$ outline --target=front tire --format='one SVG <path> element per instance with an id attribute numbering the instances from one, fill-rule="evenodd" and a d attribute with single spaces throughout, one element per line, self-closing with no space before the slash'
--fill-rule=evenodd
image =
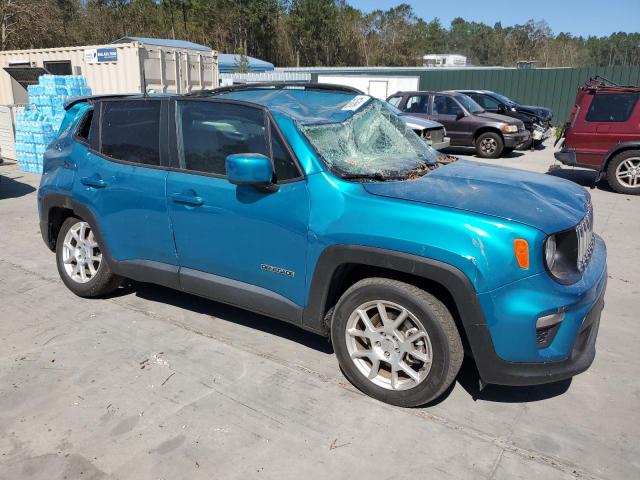
<path id="1" fill-rule="evenodd" d="M 81 297 L 95 297 L 105 295 L 117 289 L 121 282 L 121 277 L 113 274 L 94 235 L 92 226 L 86 221 L 73 217 L 69 217 L 63 223 L 58 234 L 56 245 L 56 261 L 59 274 L 66 286 L 75 294 Z"/>
<path id="2" fill-rule="evenodd" d="M 460 368 L 463 358 L 463 349 L 460 336 L 450 312 L 436 297 L 412 285 L 394 280 L 382 278 L 370 278 L 357 282 L 342 295 L 333 313 L 331 330 L 332 342 L 343 373 L 362 392 L 385 403 L 406 407 L 411 407 L 423 405 L 439 397 L 453 382 Z"/>
<path id="3" fill-rule="evenodd" d="M 476 139 L 476 151 L 479 156 L 483 158 L 498 158 L 502 154 L 504 147 L 504 142 L 502 138 L 498 133 L 492 132 L 485 132 Z"/>
<path id="4" fill-rule="evenodd" d="M 619 153 L 609 163 L 606 176 L 607 181 L 613 190 L 619 193 L 638 195 L 640 194 L 640 150 L 630 150 Z"/>

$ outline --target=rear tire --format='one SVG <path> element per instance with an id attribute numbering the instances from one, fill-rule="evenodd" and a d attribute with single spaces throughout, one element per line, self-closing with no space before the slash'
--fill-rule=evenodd
<path id="1" fill-rule="evenodd" d="M 463 349 L 460 335 L 450 312 L 437 298 L 423 290 L 407 283 L 384 278 L 368 278 L 354 284 L 342 295 L 333 313 L 331 331 L 332 342 L 342 371 L 352 384 L 366 394 L 383 402 L 398 406 L 411 407 L 423 405 L 439 397 L 454 381 L 463 361 Z"/>
<path id="2" fill-rule="evenodd" d="M 640 195 L 640 150 L 628 150 L 618 154 L 608 163 L 606 175 L 607 181 L 613 190 L 619 193 L 635 195 Z"/>
<path id="3" fill-rule="evenodd" d="M 94 235 L 92 226 L 87 222 L 75 217 L 69 217 L 63 222 L 58 235 L 56 245 L 56 261 L 59 274 L 65 285 L 75 294 L 81 297 L 95 297 L 105 295 L 117 289 L 123 279 L 112 273 L 102 249 Z"/>
<path id="4" fill-rule="evenodd" d="M 483 158 L 499 158 L 504 149 L 504 142 L 502 138 L 498 133 L 492 132 L 485 132 L 476 139 L 476 151 L 479 156 Z"/>

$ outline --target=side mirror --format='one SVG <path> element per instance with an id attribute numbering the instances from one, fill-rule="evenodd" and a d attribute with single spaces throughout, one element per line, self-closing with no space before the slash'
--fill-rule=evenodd
<path id="1" fill-rule="evenodd" d="M 456 120 L 459 120 L 465 117 L 465 114 L 463 110 L 459 110 L 456 115 Z"/>
<path id="2" fill-rule="evenodd" d="M 278 190 L 278 186 L 272 183 L 273 175 L 273 169 L 271 160 L 266 155 L 258 154 L 245 153 L 243 154 L 233 154 L 226 157 L 226 166 L 227 178 L 230 183 L 237 185 L 247 185 L 255 187 L 257 190 L 265 192 L 274 192 Z"/>
<path id="3" fill-rule="evenodd" d="M 503 112 L 507 111 L 507 106 L 505 104 L 501 103 L 498 106 L 498 110 L 499 112 Z"/>

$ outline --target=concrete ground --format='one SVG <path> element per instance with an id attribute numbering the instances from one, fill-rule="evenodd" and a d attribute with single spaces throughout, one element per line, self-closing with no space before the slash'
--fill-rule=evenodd
<path id="1" fill-rule="evenodd" d="M 637 321 L 640 304 L 640 198 L 616 194 L 601 185 L 591 191 L 595 208 L 595 229 L 608 243 L 610 277 L 594 366 L 571 381 L 530 388 L 488 387 L 479 393 L 474 369 L 467 361 L 454 388 L 445 399 L 430 408 L 404 409 L 385 405 L 360 394 L 342 377 L 328 341 L 271 319 L 151 285 L 135 284 L 103 300 L 83 300 L 70 293 L 58 278 L 53 254 L 46 249 L 39 234 L 36 205 L 37 175 L 23 173 L 12 163 L 0 165 L 0 391 L 0 479 L 73 479 L 352 478 L 356 473 L 363 478 L 513 479 L 607 479 L 640 478 L 640 337 Z M 544 150 L 515 153 L 494 163 L 545 172 L 553 161 L 551 145 Z M 594 180 L 591 172 L 564 168 L 554 173 L 589 187 Z"/>

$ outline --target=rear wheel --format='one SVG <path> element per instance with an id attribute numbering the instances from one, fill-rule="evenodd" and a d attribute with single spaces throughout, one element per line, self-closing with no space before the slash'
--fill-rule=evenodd
<path id="1" fill-rule="evenodd" d="M 640 195 L 640 150 L 628 150 L 616 155 L 609 163 L 606 176 L 609 184 L 613 190 L 620 193 Z"/>
<path id="2" fill-rule="evenodd" d="M 82 297 L 93 297 L 107 294 L 116 289 L 121 284 L 121 278 L 112 273 L 94 234 L 93 228 L 88 222 L 74 217 L 66 218 L 60 229 L 56 244 L 56 258 L 59 275 L 67 287 L 75 294 Z"/>
<path id="3" fill-rule="evenodd" d="M 476 151 L 479 156 L 485 158 L 498 158 L 502 154 L 504 147 L 504 142 L 501 136 L 494 132 L 485 132 L 476 139 Z"/>
<path id="4" fill-rule="evenodd" d="M 395 405 L 408 407 L 423 405 L 439 397 L 453 382 L 461 366 L 463 355 L 461 339 L 452 316 L 445 306 L 434 296 L 412 285 L 384 278 L 369 278 L 356 283 L 341 297 L 334 311 L 331 331 L 334 348 L 343 373 L 361 391 L 381 401 Z"/>

